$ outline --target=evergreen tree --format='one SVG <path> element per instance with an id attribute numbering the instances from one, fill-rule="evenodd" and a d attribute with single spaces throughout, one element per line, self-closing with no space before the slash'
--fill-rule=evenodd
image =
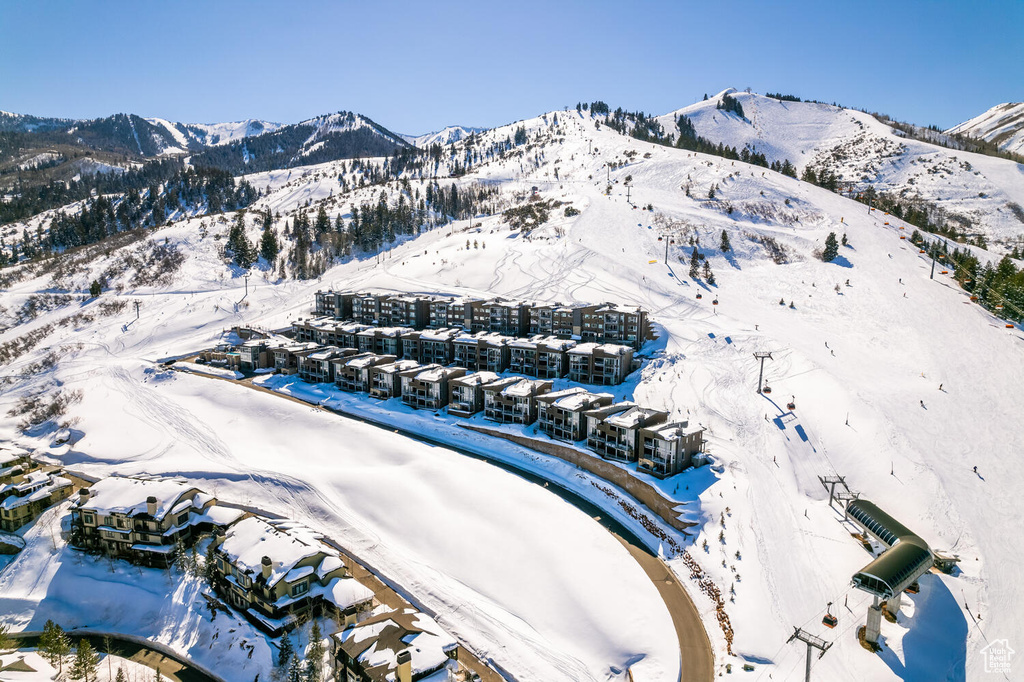
<path id="1" fill-rule="evenodd" d="M 58 668 L 59 672 L 62 672 L 64 659 L 71 653 L 71 644 L 70 640 L 62 628 L 50 619 L 44 625 L 43 633 L 40 639 L 40 647 L 46 660 L 53 666 Z"/>
<path id="2" fill-rule="evenodd" d="M 691 254 L 689 276 L 693 279 L 699 279 L 699 267 L 700 261 L 698 251 L 695 246 Z"/>
<path id="3" fill-rule="evenodd" d="M 303 675 L 301 662 L 298 657 L 298 656 L 293 653 L 288 668 L 287 678 L 288 682 L 302 682 Z"/>
<path id="4" fill-rule="evenodd" d="M 237 265 L 243 268 L 250 268 L 255 259 L 255 252 L 253 247 L 246 234 L 245 227 L 245 216 L 244 211 L 239 213 L 229 232 L 226 248 L 231 251 L 233 262 Z"/>
<path id="5" fill-rule="evenodd" d="M 708 194 L 708 199 L 715 199 L 716 195 L 716 189 L 717 189 L 715 184 L 712 184 L 709 189 Z"/>
<path id="6" fill-rule="evenodd" d="M 319 208 L 315 224 L 315 230 L 317 235 L 319 235 L 329 231 L 331 227 L 330 221 L 324 206 L 321 204 Z"/>
<path id="7" fill-rule="evenodd" d="M 127 682 L 127 677 L 123 667 L 119 667 L 115 677 L 114 682 Z"/>
<path id="8" fill-rule="evenodd" d="M 81 638 L 78 643 L 75 658 L 71 666 L 70 675 L 72 679 L 88 682 L 96 677 L 97 666 L 99 658 L 93 649 L 87 638 Z"/>
<path id="9" fill-rule="evenodd" d="M 280 250 L 277 238 L 273 229 L 265 228 L 260 239 L 259 255 L 266 260 L 269 264 L 273 265 Z"/>
<path id="10" fill-rule="evenodd" d="M 708 285 L 715 285 L 715 279 L 709 263 L 706 259 L 703 265 L 703 274 L 706 281 Z"/>
<path id="11" fill-rule="evenodd" d="M 723 229 L 721 235 L 721 239 L 720 250 L 723 252 L 727 252 L 731 250 L 731 244 L 727 232 Z"/>
<path id="12" fill-rule="evenodd" d="M 836 237 L 835 232 L 830 232 L 826 240 L 824 249 L 821 257 L 824 262 L 831 262 L 838 256 L 838 243 Z"/>
<path id="13" fill-rule="evenodd" d="M 305 682 L 322 682 L 323 677 L 322 668 L 322 662 L 325 651 L 322 639 L 322 633 L 318 623 L 315 619 L 312 625 L 310 636 L 310 645 L 308 649 L 308 656 L 306 661 Z"/>
<path id="14" fill-rule="evenodd" d="M 278 666 L 283 669 L 287 667 L 294 655 L 294 650 L 289 635 L 284 635 L 281 641 L 278 656 Z"/>
<path id="15" fill-rule="evenodd" d="M 203 578 L 211 589 L 215 588 L 217 579 L 215 547 L 212 541 L 207 548 L 203 565 Z"/>
<path id="16" fill-rule="evenodd" d="M 95 298 L 102 294 L 102 289 L 101 285 L 98 280 L 93 280 L 90 286 L 90 297 Z"/>
<path id="17" fill-rule="evenodd" d="M 154 682 L 163 682 L 163 677 L 160 671 L 160 669 L 158 666 L 155 670 L 154 678 Z"/>
<path id="18" fill-rule="evenodd" d="M 5 651 L 14 648 L 13 639 L 9 636 L 10 626 L 6 624 L 0 624 L 0 651 Z"/>

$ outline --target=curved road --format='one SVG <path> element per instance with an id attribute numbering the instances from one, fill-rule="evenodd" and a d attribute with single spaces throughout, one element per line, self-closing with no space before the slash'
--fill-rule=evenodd
<path id="1" fill-rule="evenodd" d="M 336 415 L 400 433 L 406 437 L 452 450 L 461 454 L 483 460 L 536 483 L 546 484 L 554 492 L 595 519 L 623 544 L 654 584 L 667 608 L 674 625 L 680 649 L 680 682 L 710 682 L 714 677 L 714 656 L 708 636 L 696 606 L 669 567 L 641 543 L 639 538 L 606 514 L 594 503 L 559 485 L 557 481 L 546 479 L 535 472 L 520 469 L 513 464 L 495 460 L 451 442 L 429 437 L 397 425 L 321 406 L 253 384 L 250 379 L 238 380 L 188 371 L 178 370 L 196 376 L 224 381 L 243 386 L 306 406 L 313 406 Z"/>

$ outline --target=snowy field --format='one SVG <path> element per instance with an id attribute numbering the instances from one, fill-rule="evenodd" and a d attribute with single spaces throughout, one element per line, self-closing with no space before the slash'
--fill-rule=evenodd
<path id="1" fill-rule="evenodd" d="M 786 640 L 796 625 L 835 643 L 815 667 L 815 678 L 835 680 L 963 680 L 984 678 L 982 647 L 1024 631 L 1021 553 L 1004 532 L 1024 525 L 1024 512 L 1014 498 L 1024 473 L 1011 455 L 1021 450 L 1022 336 L 974 305 L 947 275 L 929 279 L 929 266 L 900 234 L 900 223 L 833 194 L 764 169 L 631 140 L 570 111 L 519 123 L 539 142 L 514 161 L 491 161 L 459 182 L 490 181 L 512 192 L 538 186 L 543 197 L 571 202 L 583 214 L 568 219 L 559 211 L 530 235 L 509 231 L 499 218 L 477 218 L 407 239 L 378 264 L 372 256 L 334 267 L 319 281 L 278 283 L 266 272 L 250 280 L 246 299 L 240 272 L 222 263 L 214 239 L 199 236 L 199 219 L 183 220 L 153 235 L 189 250 L 190 259 L 169 285 L 129 292 L 144 303 L 139 321 L 129 312 L 58 330 L 12 366 L 17 371 L 62 346 L 59 365 L 0 394 L 3 411 L 33 389 L 83 390 L 82 400 L 68 409 L 78 437 L 74 445 L 49 448 L 49 434 L 16 438 L 88 473 L 165 473 L 185 476 L 221 498 L 248 502 L 295 517 L 353 548 L 435 611 L 451 632 L 522 679 L 623 679 L 630 663 L 640 679 L 675 679 L 677 649 L 664 606 L 648 580 L 605 530 L 555 495 L 487 464 L 211 378 L 156 371 L 151 362 L 210 346 L 241 321 L 276 328 L 309 313 L 317 288 L 397 290 L 644 305 L 661 335 L 640 378 L 626 388 L 640 402 L 705 424 L 711 452 L 724 467 L 717 481 L 701 490 L 691 553 L 727 597 L 736 657 L 727 657 L 721 632 L 678 558 L 669 561 L 703 611 L 719 669 L 753 663 L 744 679 L 796 679 L 802 672 L 804 651 Z M 859 647 L 854 633 L 865 617 L 867 595 L 850 589 L 850 577 L 871 560 L 827 501 L 818 477 L 836 474 L 937 548 L 961 556 L 959 574 L 924 576 L 920 593 L 905 599 L 899 623 L 883 623 L 884 651 L 876 656 Z M 330 195 L 339 185 L 327 165 L 251 176 L 249 181 L 272 192 L 257 204 L 285 214 Z M 18 596 L 5 596 L 20 628 L 66 606 L 68 595 L 14 565 L 1 576 Z M 714 287 L 687 277 L 690 239 L 698 239 L 718 280 Z M 830 231 L 849 235 L 839 259 L 826 265 L 812 256 Z M 50 283 L 42 277 L 18 283 L 2 296 L 9 310 Z M 2 342 L 79 309 L 76 302 L 0 335 Z M 773 394 L 758 396 L 756 351 L 774 352 L 764 369 Z M 774 264 L 763 245 L 768 237 L 785 249 L 785 264 Z M 834 631 L 820 625 L 828 601 L 840 620 Z M 340 203 L 331 215 L 373 195 L 372 188 Z M 512 135 L 511 126 L 482 134 L 483 143 Z M 16 418 L 0 424 L 0 436 L 15 438 Z M 717 250 L 722 229 L 730 234 L 733 251 Z M 93 274 L 83 271 L 74 278 L 83 289 Z M 171 633 L 155 636 L 187 650 Z M 466 249 L 467 238 L 480 240 L 486 248 Z M 632 175 L 631 206 L 622 186 Z"/>

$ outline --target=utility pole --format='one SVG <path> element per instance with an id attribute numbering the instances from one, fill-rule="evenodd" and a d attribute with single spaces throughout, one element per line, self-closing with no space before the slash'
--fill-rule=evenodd
<path id="1" fill-rule="evenodd" d="M 771 352 L 755 352 L 754 357 L 760 360 L 760 371 L 757 392 L 758 394 L 762 394 L 764 359 L 773 359 Z"/>
<path id="2" fill-rule="evenodd" d="M 665 238 L 666 243 L 665 250 L 665 254 L 664 261 L 667 266 L 668 263 L 668 255 L 669 245 L 674 243 L 674 240 L 667 236 Z"/>
<path id="3" fill-rule="evenodd" d="M 250 275 L 249 273 L 246 273 L 243 277 L 245 281 L 245 297 L 247 297 L 248 293 L 248 286 L 247 286 Z"/>
<path id="4" fill-rule="evenodd" d="M 627 191 L 627 203 L 630 204 L 630 199 L 631 187 L 630 185 L 626 185 Z"/>
<path id="5" fill-rule="evenodd" d="M 135 300 L 134 303 L 136 310 L 136 320 L 138 320 L 140 316 L 140 314 L 139 310 L 141 305 L 141 301 L 139 300 Z"/>
<path id="6" fill-rule="evenodd" d="M 812 656 L 812 649 L 816 648 L 820 650 L 818 657 L 820 659 L 831 646 L 832 642 L 827 642 L 802 630 L 801 628 L 795 628 L 795 631 L 786 642 L 789 643 L 796 639 L 807 644 L 807 649 L 805 675 L 805 682 L 810 682 L 810 675 Z"/>

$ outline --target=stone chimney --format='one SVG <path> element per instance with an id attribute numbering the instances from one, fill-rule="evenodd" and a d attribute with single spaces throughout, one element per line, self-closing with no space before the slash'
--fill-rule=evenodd
<path id="1" fill-rule="evenodd" d="M 157 512 L 157 498 L 154 496 L 148 496 L 147 499 L 147 512 L 151 517 L 156 518 Z"/>
<path id="2" fill-rule="evenodd" d="M 262 575 L 265 580 L 269 580 L 271 576 L 272 570 L 272 562 L 269 556 L 263 556 L 261 562 Z"/>
<path id="3" fill-rule="evenodd" d="M 79 505 L 84 505 L 88 501 L 90 496 L 90 492 L 88 488 L 83 487 L 79 491 Z"/>
<path id="4" fill-rule="evenodd" d="M 412 682 L 412 676 L 411 653 L 407 649 L 398 653 L 396 657 L 397 666 L 396 677 L 398 682 Z"/>

